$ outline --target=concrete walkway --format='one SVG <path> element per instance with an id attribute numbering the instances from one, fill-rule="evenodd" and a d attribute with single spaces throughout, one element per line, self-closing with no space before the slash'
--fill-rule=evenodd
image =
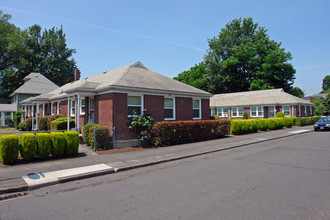
<path id="1" fill-rule="evenodd" d="M 58 184 L 64 182 L 122 171 L 155 164 L 197 156 L 214 152 L 246 146 L 252 144 L 259 143 L 295 135 L 299 135 L 313 131 L 313 126 L 307 126 L 303 127 L 295 127 L 291 128 L 245 135 L 235 136 L 231 136 L 220 139 L 194 143 L 158 148 L 154 148 L 142 150 L 119 153 L 99 155 L 82 145 L 79 148 L 79 157 L 22 164 L 17 164 L 13 166 L 6 166 L 0 167 L 0 194 L 5 194 L 15 192 L 20 192 L 35 189 L 49 185 Z"/>

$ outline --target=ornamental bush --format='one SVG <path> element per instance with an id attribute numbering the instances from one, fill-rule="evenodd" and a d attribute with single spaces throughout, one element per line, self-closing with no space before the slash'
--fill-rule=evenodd
<path id="1" fill-rule="evenodd" d="M 64 117 L 64 115 L 62 114 L 58 114 L 60 115 L 52 115 L 46 116 L 47 118 L 47 130 L 51 130 L 51 122 L 59 118 Z"/>
<path id="2" fill-rule="evenodd" d="M 77 131 L 65 131 L 64 134 L 65 139 L 67 144 L 66 145 L 65 155 L 68 156 L 76 156 L 78 154 L 79 142 L 79 135 Z"/>
<path id="3" fill-rule="evenodd" d="M 36 138 L 34 134 L 30 133 L 20 134 L 20 153 L 23 159 L 26 160 L 31 160 L 36 158 L 37 154 L 37 147 Z"/>
<path id="4" fill-rule="evenodd" d="M 247 112 L 244 112 L 243 114 L 243 118 L 244 120 L 248 119 L 248 115 Z"/>
<path id="5" fill-rule="evenodd" d="M 219 116 L 217 115 L 212 115 L 211 117 L 210 115 L 210 120 L 218 120 L 219 118 Z"/>
<path id="6" fill-rule="evenodd" d="M 141 140 L 143 145 L 151 145 L 152 143 L 152 135 L 153 119 L 150 115 L 146 114 L 142 114 L 144 115 L 139 115 L 138 117 L 134 117 L 130 118 L 130 122 L 128 128 L 137 134 L 138 139 Z"/>
<path id="7" fill-rule="evenodd" d="M 319 119 L 321 117 L 317 116 L 313 116 L 315 117 L 299 117 L 295 118 L 295 125 L 297 126 L 301 126 L 312 125 L 316 123 Z"/>
<path id="8" fill-rule="evenodd" d="M 45 131 L 49 130 L 47 127 L 48 116 L 42 116 L 38 118 L 38 130 L 41 131 Z"/>
<path id="9" fill-rule="evenodd" d="M 99 125 L 95 125 L 89 128 L 89 142 L 91 147 L 94 148 L 94 137 L 96 140 L 95 148 L 98 149 L 110 149 L 111 145 L 111 142 L 110 131 L 108 127 Z M 94 127 L 96 132 L 95 137 L 94 136 Z"/>
<path id="10" fill-rule="evenodd" d="M 277 112 L 276 114 L 276 118 L 284 118 L 285 117 L 283 112 Z"/>
<path id="11" fill-rule="evenodd" d="M 61 117 L 55 120 L 50 122 L 51 126 L 51 130 L 66 130 L 67 128 L 67 117 Z M 75 120 L 70 118 L 69 121 L 69 125 L 70 129 L 75 127 Z"/>
<path id="12" fill-rule="evenodd" d="M 37 139 L 37 155 L 39 159 L 41 159 L 48 158 L 51 153 L 51 137 L 49 133 L 37 133 L 36 137 Z"/>
<path id="13" fill-rule="evenodd" d="M 230 134 L 230 129 L 231 121 L 226 119 L 222 120 L 210 120 L 188 121 L 183 121 L 161 122 L 156 122 L 153 127 L 152 130 L 154 138 L 154 144 L 157 146 L 166 146 L 194 142 L 208 140 L 222 137 Z"/>
<path id="14" fill-rule="evenodd" d="M 4 165 L 5 164 L 11 164 L 15 163 L 18 159 L 19 145 L 19 139 L 17 135 L 4 135 L 0 137 L 0 158 Z"/>
<path id="15" fill-rule="evenodd" d="M 66 147 L 66 140 L 64 136 L 63 132 L 50 132 L 51 142 L 52 143 L 51 148 L 51 152 L 54 157 L 60 157 L 64 156 L 65 151 Z"/>
<path id="16" fill-rule="evenodd" d="M 14 119 L 15 129 L 19 130 L 18 129 L 18 126 L 21 121 L 21 118 L 24 112 L 23 111 L 19 111 L 15 113 Z"/>
<path id="17" fill-rule="evenodd" d="M 24 122 L 25 122 L 26 130 L 28 131 L 32 131 L 32 117 L 27 118 Z M 36 120 L 34 117 L 34 122 L 35 124 Z"/>
<path id="18" fill-rule="evenodd" d="M 294 121 L 293 117 L 285 117 L 284 120 L 284 126 L 289 128 L 293 126 L 294 122 Z"/>
<path id="19" fill-rule="evenodd" d="M 98 124 L 87 124 L 83 126 L 82 133 L 82 138 L 85 144 L 90 145 L 89 138 L 89 128 L 94 126 Z"/>

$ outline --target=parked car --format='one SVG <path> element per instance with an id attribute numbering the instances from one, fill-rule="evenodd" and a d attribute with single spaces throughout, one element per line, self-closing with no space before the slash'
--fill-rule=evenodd
<path id="1" fill-rule="evenodd" d="M 329 130 L 330 128 L 330 117 L 321 117 L 314 125 L 314 129 L 315 131 L 324 130 Z"/>

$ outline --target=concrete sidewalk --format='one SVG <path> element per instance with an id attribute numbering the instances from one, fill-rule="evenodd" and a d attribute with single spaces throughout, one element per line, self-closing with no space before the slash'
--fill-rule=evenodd
<path id="1" fill-rule="evenodd" d="M 0 194 L 5 194 L 15 192 L 20 192 L 38 188 L 49 185 L 80 179 L 122 171 L 155 164 L 197 156 L 210 153 L 244 146 L 257 143 L 266 142 L 272 140 L 301 134 L 313 131 L 313 126 L 307 126 L 303 127 L 295 127 L 291 128 L 252 134 L 236 136 L 231 136 L 220 139 L 194 143 L 158 148 L 153 148 L 142 150 L 119 153 L 111 154 L 99 155 L 82 145 L 79 148 L 79 157 L 30 163 L 14 165 L 15 166 L 4 166 L 0 168 Z"/>

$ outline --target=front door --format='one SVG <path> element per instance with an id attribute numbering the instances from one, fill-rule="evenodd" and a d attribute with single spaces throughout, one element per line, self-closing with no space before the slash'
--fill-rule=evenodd
<path id="1" fill-rule="evenodd" d="M 268 118 L 275 118 L 275 115 L 274 106 L 268 106 Z"/>

